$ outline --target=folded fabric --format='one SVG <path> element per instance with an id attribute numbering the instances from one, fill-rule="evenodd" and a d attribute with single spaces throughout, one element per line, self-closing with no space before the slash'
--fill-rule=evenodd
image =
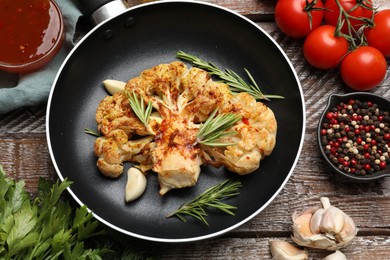
<path id="1" fill-rule="evenodd" d="M 74 46 L 73 40 L 78 18 L 82 15 L 76 3 L 72 0 L 57 0 L 56 2 L 60 8 L 63 16 L 66 33 L 64 41 L 60 51 L 52 61 L 38 71 L 22 75 L 23 74 L 18 75 L 14 73 L 0 72 L 0 114 L 8 112 L 21 107 L 41 105 L 47 101 L 54 79 L 63 61 L 69 52 Z"/>

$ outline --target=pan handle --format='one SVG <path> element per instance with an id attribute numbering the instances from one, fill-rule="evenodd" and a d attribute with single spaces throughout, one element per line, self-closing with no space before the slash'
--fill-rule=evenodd
<path id="1" fill-rule="evenodd" d="M 83 11 L 85 15 L 90 16 L 92 22 L 96 25 L 102 22 L 107 19 L 115 16 L 121 13 L 127 9 L 129 4 L 124 0 L 78 0 L 82 7 L 83 7 Z"/>

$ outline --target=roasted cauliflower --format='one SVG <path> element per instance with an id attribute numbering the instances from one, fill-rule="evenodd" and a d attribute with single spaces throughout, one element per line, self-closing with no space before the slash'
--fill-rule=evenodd
<path id="1" fill-rule="evenodd" d="M 213 81 L 208 73 L 202 69 L 194 68 L 188 69 L 184 63 L 175 61 L 169 64 L 161 64 L 150 69 L 143 71 L 139 76 L 129 80 L 123 90 L 103 99 L 97 108 L 96 117 L 98 129 L 103 135 L 96 139 L 94 150 L 97 157 L 97 166 L 104 175 L 111 178 L 117 178 L 123 171 L 123 162 L 133 162 L 145 173 L 150 170 L 157 173 L 160 186 L 160 194 L 163 195 L 172 189 L 187 187 L 195 185 L 200 174 L 200 165 L 207 164 L 216 167 L 224 166 L 231 171 L 241 175 L 250 173 L 256 170 L 265 156 L 270 155 L 275 146 L 276 141 L 277 123 L 272 110 L 246 93 L 234 95 L 226 84 Z M 197 142 L 197 134 L 201 125 L 205 122 L 216 109 L 221 113 L 238 114 L 241 119 L 228 130 L 231 134 L 223 137 L 218 141 L 227 145 L 214 147 Z M 152 103 L 153 111 L 146 125 L 142 123 L 133 111 L 126 93 L 134 93 L 143 99 L 145 104 Z"/>

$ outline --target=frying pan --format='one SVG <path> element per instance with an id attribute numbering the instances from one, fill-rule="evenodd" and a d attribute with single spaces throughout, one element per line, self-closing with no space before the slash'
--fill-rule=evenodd
<path id="1" fill-rule="evenodd" d="M 305 126 L 304 102 L 300 84 L 294 69 L 283 51 L 268 34 L 248 19 L 227 9 L 211 4 L 194 1 L 161 1 L 136 6 L 102 22 L 91 30 L 74 48 L 64 62 L 57 75 L 48 100 L 46 130 L 50 156 L 61 181 L 67 178 L 74 182 L 68 190 L 80 205 L 87 205 L 97 219 L 112 228 L 128 235 L 148 240 L 164 242 L 184 242 L 205 239 L 221 235 L 247 222 L 269 205 L 282 189 L 292 174 L 301 150 Z M 278 122 L 277 144 L 273 153 L 262 161 L 259 169 L 250 175 L 240 177 L 224 169 L 204 166 L 197 184 L 193 187 L 171 191 L 162 197 L 158 195 L 158 181 L 155 173 L 149 173 L 147 189 L 140 199 L 128 204 L 124 203 L 124 190 L 126 183 L 126 173 L 114 180 L 104 178 L 97 168 L 93 148 L 95 137 L 84 133 L 84 128 L 96 129 L 95 112 L 100 101 L 108 94 L 102 85 L 102 80 L 111 79 L 126 81 L 143 71 L 156 65 L 176 61 L 175 54 L 180 50 L 193 54 L 222 68 L 230 68 L 245 78 L 244 67 L 250 71 L 265 94 L 280 94 L 286 99 L 265 102 L 274 112 Z M 244 187 L 240 189 L 240 195 L 224 202 L 237 206 L 236 215 L 231 216 L 213 210 L 207 211 L 209 227 L 190 217 L 185 224 L 176 218 L 165 218 L 182 204 L 189 201 L 211 186 L 218 184 L 228 178 L 239 179 Z M 125 163 L 125 172 L 131 165 Z"/>

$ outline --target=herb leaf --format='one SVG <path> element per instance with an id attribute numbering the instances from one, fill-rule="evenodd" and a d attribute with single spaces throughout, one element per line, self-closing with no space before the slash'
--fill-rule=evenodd
<path id="1" fill-rule="evenodd" d="M 102 136 L 101 135 L 101 134 L 93 130 L 88 128 L 84 128 L 85 133 L 88 134 L 98 137 Z"/>
<path id="2" fill-rule="evenodd" d="M 234 134 L 234 132 L 224 132 L 229 129 L 237 122 L 243 118 L 239 115 L 235 114 L 219 114 L 215 116 L 219 109 L 215 109 L 206 121 L 202 124 L 196 137 L 196 142 L 202 144 L 210 146 L 224 146 L 235 145 L 235 143 L 225 143 L 217 142 L 220 138 Z"/>
<path id="3" fill-rule="evenodd" d="M 148 124 L 151 112 L 152 112 L 152 102 L 149 102 L 146 108 L 145 107 L 144 101 L 142 95 L 140 98 L 134 91 L 131 93 L 128 91 L 126 91 L 129 100 L 130 106 L 139 119 L 144 125 L 147 129 L 148 128 Z"/>
<path id="4" fill-rule="evenodd" d="M 260 99 L 269 100 L 270 98 L 279 99 L 283 99 L 283 96 L 275 95 L 264 95 L 255 81 L 253 77 L 246 68 L 245 71 L 249 78 L 252 84 L 247 84 L 238 74 L 233 71 L 228 69 L 222 70 L 212 63 L 203 60 L 193 55 L 180 51 L 176 53 L 177 58 L 191 62 L 193 66 L 203 69 L 207 71 L 212 75 L 218 76 L 221 79 L 228 85 L 230 86 L 232 92 L 236 93 L 245 92 L 251 95 L 256 99 Z"/>
<path id="5" fill-rule="evenodd" d="M 141 254 L 127 248 L 120 257 L 117 253 L 124 249 L 119 248 L 113 249 L 113 241 L 103 236 L 103 230 L 84 205 L 74 211 L 67 201 L 63 199 L 62 194 L 72 183 L 66 179 L 62 182 L 57 181 L 53 184 L 43 178 L 39 179 L 38 191 L 36 199 L 31 199 L 29 194 L 25 190 L 23 181 L 15 181 L 6 175 L 2 166 L 0 166 L 0 259 L 102 259 L 108 257 L 107 259 L 141 259 Z M 92 238 L 99 235 L 95 243 Z"/>
<path id="6" fill-rule="evenodd" d="M 179 209 L 172 213 L 167 216 L 168 217 L 175 216 L 185 223 L 187 221 L 185 215 L 194 217 L 202 222 L 206 225 L 209 225 L 205 218 L 208 216 L 205 210 L 207 208 L 213 208 L 218 209 L 225 213 L 233 216 L 235 215 L 233 211 L 237 209 L 237 207 L 221 202 L 221 200 L 231 197 L 239 195 L 238 189 L 242 187 L 241 182 L 237 180 L 235 181 L 228 179 L 217 185 L 211 187 L 191 201 L 182 205 Z"/>

